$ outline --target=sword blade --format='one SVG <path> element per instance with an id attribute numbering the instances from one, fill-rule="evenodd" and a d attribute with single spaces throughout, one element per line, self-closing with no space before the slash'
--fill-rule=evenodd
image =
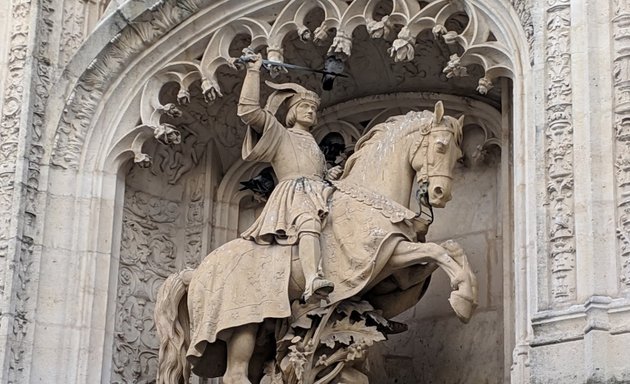
<path id="1" fill-rule="evenodd" d="M 339 77 L 348 77 L 347 75 L 340 73 L 329 71 L 321 70 L 285 63 L 267 60 L 263 59 L 262 61 L 264 66 L 277 66 L 282 67 L 293 70 L 297 70 L 310 72 Z"/>

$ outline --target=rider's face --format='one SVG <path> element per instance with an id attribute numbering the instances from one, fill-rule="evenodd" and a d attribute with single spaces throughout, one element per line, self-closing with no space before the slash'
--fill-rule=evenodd
<path id="1" fill-rule="evenodd" d="M 303 101 L 298 104 L 296 108 L 296 122 L 305 127 L 309 128 L 313 126 L 316 118 L 316 114 L 317 106 L 313 103 L 307 101 Z"/>

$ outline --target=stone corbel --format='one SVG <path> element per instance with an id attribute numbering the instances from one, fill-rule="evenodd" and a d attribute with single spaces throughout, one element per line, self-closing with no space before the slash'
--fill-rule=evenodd
<path id="1" fill-rule="evenodd" d="M 416 42 L 415 35 L 412 34 L 409 28 L 403 27 L 389 49 L 388 50 L 388 54 L 393 58 L 395 62 L 399 62 L 412 61 L 415 56 L 415 46 Z"/>
<path id="2" fill-rule="evenodd" d="M 153 136 L 150 129 L 142 129 L 142 126 L 139 131 L 134 138 L 131 145 L 131 150 L 134 156 L 133 162 L 142 168 L 148 168 L 152 166 L 152 157 L 147 154 L 142 152 L 142 148 L 144 144 L 147 140 Z"/>
<path id="3" fill-rule="evenodd" d="M 154 138 L 155 127 L 152 127 L 142 124 L 137 126 L 118 141 L 112 151 L 112 156 L 119 159 L 121 161 L 125 161 L 132 157 L 134 163 L 143 168 L 148 168 L 152 166 L 152 157 L 142 151 L 144 144 L 149 140 Z"/>
<path id="4" fill-rule="evenodd" d="M 141 123 L 138 127 L 144 127 L 149 130 L 154 138 L 164 145 L 171 145 L 181 143 L 181 134 L 174 125 L 162 121 L 165 116 L 171 119 L 177 119 L 181 117 L 183 113 L 179 107 L 174 103 L 170 103 L 162 104 L 159 98 L 160 91 L 165 84 L 170 83 L 176 83 L 180 86 L 177 95 L 177 104 L 184 105 L 190 102 L 190 95 L 189 88 L 194 81 L 199 81 L 201 77 L 200 70 L 198 63 L 192 62 L 176 62 L 169 65 L 155 75 L 148 81 L 143 90 L 141 98 L 141 109 L 140 111 Z M 134 154 L 138 161 L 146 162 L 148 158 L 138 151 L 140 147 L 135 147 Z"/>
<path id="5" fill-rule="evenodd" d="M 340 60 L 345 61 L 351 54 L 352 46 L 352 42 L 351 35 L 347 35 L 344 31 L 338 30 L 336 35 L 333 40 L 333 42 L 328 51 L 328 56 L 333 56 Z"/>
<path id="6" fill-rule="evenodd" d="M 446 43 L 450 45 L 458 44 L 464 48 L 464 52 L 461 56 L 454 54 L 444 70 L 448 77 L 467 76 L 466 67 L 476 63 L 485 69 L 485 75 L 479 81 L 477 91 L 485 95 L 494 85 L 496 79 L 503 76 L 508 77 L 513 77 L 512 69 L 514 66 L 507 48 L 499 42 L 492 40 L 492 33 L 488 23 L 481 19 L 476 9 L 467 3 L 463 3 L 463 9 L 469 18 L 469 22 L 464 31 L 458 34 L 452 31 L 439 30 L 438 32 Z M 438 25 L 443 25 L 440 20 Z M 453 8 L 455 10 L 460 8 Z"/>

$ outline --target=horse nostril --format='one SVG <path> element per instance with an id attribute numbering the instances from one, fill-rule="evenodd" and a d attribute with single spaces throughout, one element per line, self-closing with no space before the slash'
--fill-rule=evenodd
<path id="1" fill-rule="evenodd" d="M 435 187 L 434 189 L 434 193 L 439 196 L 442 196 L 443 194 L 443 189 L 440 187 Z"/>

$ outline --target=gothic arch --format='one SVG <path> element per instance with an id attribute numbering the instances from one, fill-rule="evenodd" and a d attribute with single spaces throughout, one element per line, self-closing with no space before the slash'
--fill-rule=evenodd
<path id="1" fill-rule="evenodd" d="M 49 205 L 59 204 L 77 213 L 70 221 L 63 212 L 49 211 L 45 220 L 52 222 L 68 221 L 61 230 L 70 240 L 59 245 L 52 233 L 44 235 L 46 247 L 60 252 L 55 257 L 68 259 L 65 265 L 76 280 L 60 290 L 49 277 L 41 276 L 40 291 L 53 298 L 67 303 L 72 308 L 60 318 L 40 310 L 41 324 L 54 323 L 53 336 L 65 341 L 73 356 L 57 366 L 64 377 L 84 382 L 99 382 L 108 369 L 106 342 L 113 337 L 111 295 L 116 295 L 112 273 L 116 271 L 117 245 L 120 241 L 120 231 L 116 229 L 121 215 L 125 173 L 134 157 L 142 153 L 143 145 L 153 134 L 168 106 L 159 102 L 160 87 L 153 89 L 155 80 L 179 83 L 179 92 L 199 83 L 203 93 L 215 97 L 226 91 L 215 87 L 215 72 L 219 64 L 210 60 L 184 60 L 201 55 L 226 24 L 267 9 L 280 10 L 287 1 L 275 0 L 238 1 L 168 0 L 154 4 L 147 0 L 142 5 L 127 3 L 108 15 L 70 62 L 56 87 L 64 91 L 64 105 L 50 103 L 47 111 L 48 121 L 45 131 L 47 146 L 45 161 L 50 165 L 42 176 L 50 186 Z M 531 135 L 525 133 L 525 127 L 533 125 L 527 117 L 532 101 L 526 98 L 526 82 L 530 77 L 527 38 L 515 11 L 502 0 L 481 0 L 476 2 L 460 0 L 458 6 L 486 19 L 488 29 L 479 25 L 460 36 L 448 35 L 470 51 L 460 64 L 480 64 L 485 68 L 488 80 L 495 82 L 500 75 L 510 77 L 513 82 L 512 104 L 513 108 L 514 156 L 527 156 L 527 144 L 531 142 Z M 254 22 L 252 18 L 243 20 L 233 32 L 252 32 L 252 44 L 267 45 L 267 54 L 281 60 L 278 45 L 289 31 L 306 32 L 292 18 L 277 27 Z M 348 21 L 348 29 L 333 40 L 333 50 L 348 57 L 348 36 L 359 20 L 340 10 L 340 1 L 322 0 L 317 3 L 325 9 L 325 26 L 339 27 Z M 398 12 L 392 21 L 409 22 L 415 16 L 402 0 L 396 0 L 393 8 Z M 478 38 L 489 30 L 503 47 L 487 47 L 492 53 L 488 59 L 479 52 L 488 41 L 487 37 Z M 427 22 L 430 29 L 439 25 L 442 3 Z M 372 1 L 355 1 L 364 8 L 359 14 L 368 15 Z M 408 47 L 413 38 L 402 34 L 399 45 Z M 57 262 L 44 254 L 42 269 Z M 364 17 L 358 24 L 364 25 L 375 20 Z M 514 196 L 514 208 L 525 197 Z M 302 18 L 308 10 L 298 10 L 294 13 Z M 447 32 L 437 27 L 436 34 L 443 36 Z M 527 212 L 513 213 L 527 219 Z M 514 249 L 524 240 L 515 239 Z M 218 45 L 225 53 L 226 45 Z M 78 297 L 75 292 L 85 292 Z"/>

